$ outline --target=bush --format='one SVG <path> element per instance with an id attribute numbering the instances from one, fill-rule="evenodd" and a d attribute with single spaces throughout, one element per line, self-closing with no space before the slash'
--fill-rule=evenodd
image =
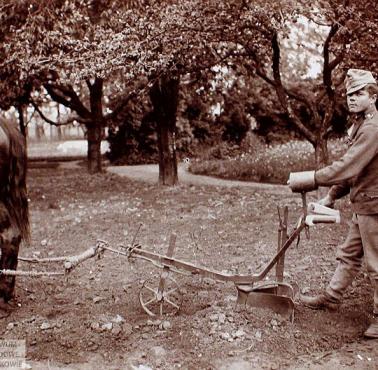
<path id="1" fill-rule="evenodd" d="M 156 128 L 153 122 L 151 122 L 150 115 L 146 114 L 142 120 L 138 120 L 129 112 L 119 126 L 109 130 L 108 141 L 110 144 L 110 152 L 108 155 L 109 160 L 116 165 L 130 165 L 134 164 L 155 163 L 158 161 L 158 154 Z"/>
<path id="2" fill-rule="evenodd" d="M 189 169 L 192 173 L 219 177 L 228 179 L 285 184 L 286 183 L 290 172 L 310 170 L 315 168 L 315 158 L 312 146 L 309 142 L 292 141 L 285 144 L 271 146 L 261 144 L 254 150 L 231 157 L 216 160 L 212 158 L 206 160 L 198 159 L 192 161 Z M 346 148 L 340 139 L 329 144 L 330 149 L 329 151 L 331 160 L 339 157 Z"/>

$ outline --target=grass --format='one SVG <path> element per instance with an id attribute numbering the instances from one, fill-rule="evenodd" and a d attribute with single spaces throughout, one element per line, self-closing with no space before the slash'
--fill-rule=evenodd
<path id="1" fill-rule="evenodd" d="M 212 176 L 228 179 L 285 184 L 288 178 L 290 172 L 310 170 L 315 168 L 315 156 L 313 147 L 310 143 L 301 141 L 291 141 L 285 144 L 269 145 L 264 145 L 260 144 L 258 148 L 247 150 L 234 156 L 220 159 L 198 159 L 191 162 L 190 170 L 192 173 Z M 340 157 L 345 149 L 345 145 L 341 140 L 330 141 L 328 146 L 331 161 Z"/>

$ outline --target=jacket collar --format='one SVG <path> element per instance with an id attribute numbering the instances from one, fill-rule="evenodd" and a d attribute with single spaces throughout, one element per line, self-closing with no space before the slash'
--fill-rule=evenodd
<path id="1" fill-rule="evenodd" d="M 363 116 L 358 116 L 354 121 L 354 122 L 347 132 L 348 136 L 348 137 L 351 141 L 356 135 L 359 129 L 362 125 L 364 123 L 364 119 Z"/>

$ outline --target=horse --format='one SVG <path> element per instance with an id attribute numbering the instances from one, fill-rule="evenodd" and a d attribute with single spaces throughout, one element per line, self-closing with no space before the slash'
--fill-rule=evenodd
<path id="1" fill-rule="evenodd" d="M 17 270 L 19 248 L 22 241 L 29 243 L 30 239 L 29 216 L 26 180 L 27 168 L 26 139 L 15 126 L 5 121 L 0 120 L 0 247 L 1 253 L 0 264 L 0 308 L 4 309 L 4 305 L 14 297 L 15 281 L 15 276 L 1 274 L 3 269 Z"/>

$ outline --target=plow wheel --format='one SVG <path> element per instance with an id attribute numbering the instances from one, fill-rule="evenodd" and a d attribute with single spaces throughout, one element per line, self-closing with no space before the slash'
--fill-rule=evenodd
<path id="1" fill-rule="evenodd" d="M 139 294 L 139 299 L 143 309 L 148 315 L 152 316 L 175 315 L 179 310 L 182 303 L 182 295 L 179 289 L 179 286 L 176 281 L 165 272 L 163 272 L 157 285 L 153 279 L 145 280 Z"/>

